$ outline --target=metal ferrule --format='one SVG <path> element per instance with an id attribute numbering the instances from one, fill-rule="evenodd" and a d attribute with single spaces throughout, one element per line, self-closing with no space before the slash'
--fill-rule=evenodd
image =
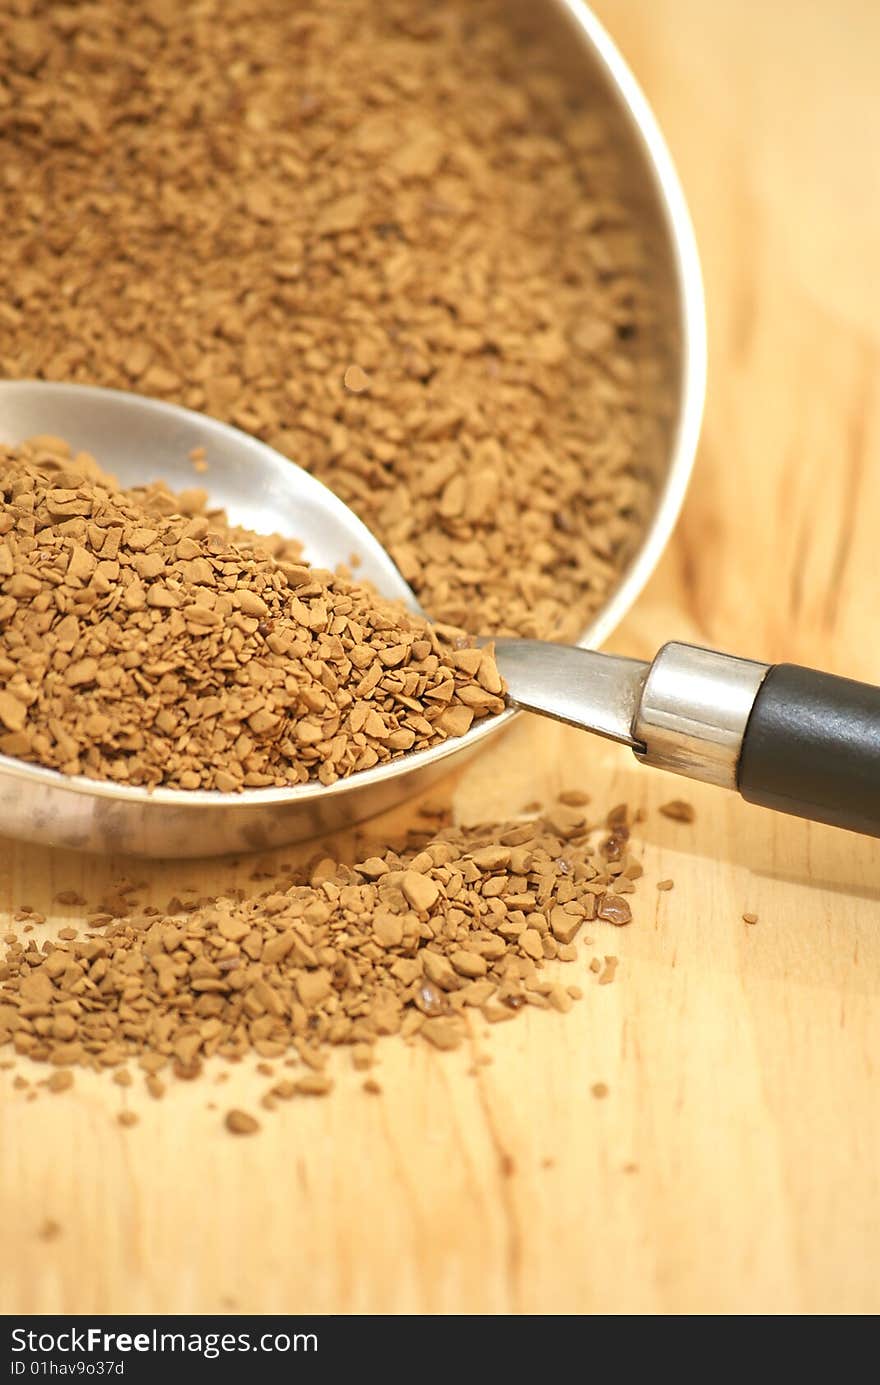
<path id="1" fill-rule="evenodd" d="M 669 643 L 662 648 L 649 669 L 633 724 L 637 757 L 649 765 L 729 788 L 736 788 L 738 764 L 747 722 L 761 684 L 770 666 L 686 644 Z"/>

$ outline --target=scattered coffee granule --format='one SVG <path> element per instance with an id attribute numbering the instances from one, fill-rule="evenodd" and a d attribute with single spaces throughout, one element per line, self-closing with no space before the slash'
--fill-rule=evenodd
<path id="1" fill-rule="evenodd" d="M 74 1085 L 74 1076 L 72 1072 L 68 1070 L 59 1070 L 52 1073 L 46 1083 L 47 1088 L 51 1093 L 56 1094 L 69 1090 Z"/>
<path id="2" fill-rule="evenodd" d="M 173 1074 L 178 1080 L 191 1081 L 201 1076 L 203 1065 L 200 1058 L 185 1060 L 178 1056 L 174 1061 L 172 1067 Z"/>
<path id="3" fill-rule="evenodd" d="M 602 1099 L 608 1096 L 609 1092 L 609 1088 L 607 1084 L 603 1082 L 597 1082 L 592 1084 L 591 1088 L 591 1092 L 594 1097 L 598 1099 Z"/>
<path id="4" fill-rule="evenodd" d="M 673 800 L 659 807 L 660 813 L 671 820 L 689 824 L 694 822 L 696 814 L 692 804 L 683 800 Z"/>
<path id="5" fill-rule="evenodd" d="M 367 1078 L 362 1085 L 364 1092 L 374 1095 L 379 1095 L 382 1091 L 381 1085 L 374 1078 Z"/>
<path id="6" fill-rule="evenodd" d="M 615 895 L 606 895 L 600 903 L 597 910 L 596 917 L 617 927 L 625 926 L 632 921 L 632 913 L 629 904 L 623 899 Z"/>
<path id="7" fill-rule="evenodd" d="M 524 1007 L 569 1009 L 572 997 L 544 967 L 572 956 L 567 949 L 587 921 L 598 921 L 615 880 L 629 863 L 628 854 L 609 862 L 594 846 L 595 833 L 586 822 L 561 824 L 545 819 L 412 833 L 406 843 L 350 864 L 317 858 L 287 888 L 274 881 L 257 897 L 220 896 L 174 916 L 138 913 L 108 922 L 102 933 L 66 942 L 18 942 L 7 950 L 0 976 L 0 1044 L 9 1043 L 23 1056 L 65 1067 L 115 1068 L 136 1061 L 151 1077 L 168 1067 L 177 1078 L 198 1078 L 204 1061 L 216 1055 L 235 1061 L 251 1055 L 268 1064 L 292 1055 L 306 1071 L 294 1079 L 294 1094 L 326 1094 L 333 1081 L 324 1068 L 333 1047 L 350 1046 L 355 1067 L 364 1069 L 373 1044 L 394 1033 L 442 1049 L 458 1048 L 468 1035 L 468 1012 L 491 1023 L 514 1018 Z"/>
<path id="8" fill-rule="evenodd" d="M 272 1096 L 284 1100 L 291 1100 L 296 1094 L 296 1086 L 294 1081 L 289 1079 L 283 1079 L 271 1089 Z"/>
<path id="9" fill-rule="evenodd" d="M 503 687 L 490 648 L 474 649 L 467 638 L 382 600 L 377 593 L 305 564 L 283 541 L 249 536 L 229 527 L 221 513 L 206 511 L 203 491 L 174 496 L 162 485 L 120 491 L 90 458 L 65 456 L 63 443 L 38 441 L 0 452 L 0 648 L 0 752 L 64 771 L 129 784 L 232 791 L 256 787 L 296 785 L 316 777 L 322 784 L 465 733 L 475 720 L 504 710 Z M 130 912 L 130 884 L 101 906 L 111 916 Z"/>
<path id="10" fill-rule="evenodd" d="M 128 1109 L 124 1109 L 117 1114 L 117 1122 L 122 1126 L 128 1128 L 135 1126 L 139 1123 L 139 1116 L 132 1110 Z"/>
<path id="11" fill-rule="evenodd" d="M 753 925 L 757 924 L 758 920 L 757 914 L 751 913 L 744 913 L 742 916 L 744 922 L 749 925 Z"/>
<path id="12" fill-rule="evenodd" d="M 352 1064 L 355 1070 L 362 1071 L 369 1069 L 374 1064 L 374 1055 L 371 1049 L 367 1044 L 361 1043 L 355 1043 L 352 1047 L 351 1053 L 352 1059 Z"/>
<path id="13" fill-rule="evenodd" d="M 315 1072 L 307 1074 L 294 1082 L 294 1092 L 303 1095 L 328 1095 L 332 1089 L 333 1085 L 332 1079 L 323 1074 Z"/>
<path id="14" fill-rule="evenodd" d="M 658 891 L 666 892 L 672 890 L 674 887 L 674 881 L 671 879 L 664 879 L 657 882 L 657 886 L 656 887 Z"/>
<path id="15" fill-rule="evenodd" d="M 85 905 L 86 901 L 76 890 L 62 890 L 55 895 L 55 902 L 65 906 L 77 907 Z M 5 549 L 8 550 L 8 542 Z"/>
<path id="16" fill-rule="evenodd" d="M 604 959 L 604 968 L 599 978 L 599 985 L 604 985 L 609 984 L 614 981 L 619 959 L 613 955 L 606 955 Z"/>
<path id="17" fill-rule="evenodd" d="M 575 634 L 605 600 L 638 534 L 650 487 L 641 460 L 650 314 L 641 281 L 645 249 L 617 191 L 623 176 L 603 125 L 602 94 L 579 75 L 571 82 L 542 36 L 524 46 L 514 33 L 507 0 L 343 0 L 200 0 L 198 5 L 98 0 L 85 6 L 28 0 L 0 23 L 0 62 L 4 71 L 0 374 L 116 386 L 181 402 L 247 429 L 313 471 L 355 508 L 392 553 L 434 618 L 482 633 Z"/>
<path id="18" fill-rule="evenodd" d="M 41 1224 L 37 1234 L 41 1240 L 52 1241 L 58 1239 L 62 1232 L 61 1224 L 52 1218 L 47 1218 Z"/>
<path id="19" fill-rule="evenodd" d="M 238 1109 L 230 1109 L 225 1116 L 225 1125 L 228 1131 L 237 1135 L 249 1135 L 259 1131 L 260 1125 L 256 1118 L 248 1113 Z"/>

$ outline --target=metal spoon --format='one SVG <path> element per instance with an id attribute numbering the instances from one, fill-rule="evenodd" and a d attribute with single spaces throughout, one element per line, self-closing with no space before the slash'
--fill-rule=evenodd
<path id="1" fill-rule="evenodd" d="M 576 647 L 505 638 L 495 645 L 510 705 L 547 715 L 630 746 L 641 762 L 738 790 L 749 800 L 787 812 L 880 836 L 880 690 L 809 670 L 762 664 L 682 644 L 666 645 L 651 664 Z M 0 384 L 0 436 L 11 441 L 52 431 L 93 454 L 126 485 L 161 478 L 180 491 L 206 480 L 213 500 L 259 532 L 280 531 L 305 539 L 308 560 L 327 568 L 357 558 L 358 572 L 385 593 L 419 609 L 416 597 L 376 538 L 344 504 L 313 477 L 252 438 L 201 415 L 124 393 L 61 384 Z M 58 845 L 142 855 L 204 855 L 267 847 L 346 825 L 400 800 L 402 776 L 411 794 L 428 786 L 446 757 L 479 746 L 504 717 L 479 724 L 464 737 L 325 787 L 316 783 L 283 790 L 250 790 L 238 795 L 161 789 L 151 791 L 62 775 L 0 755 L 0 832 Z M 194 473 L 187 454 L 196 446 L 205 447 L 210 471 L 205 479 Z"/>

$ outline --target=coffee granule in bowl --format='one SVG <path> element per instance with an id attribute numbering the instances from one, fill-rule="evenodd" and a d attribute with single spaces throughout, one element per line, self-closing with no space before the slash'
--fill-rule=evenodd
<path id="1" fill-rule="evenodd" d="M 315 778 L 323 784 L 465 733 L 475 720 L 504 710 L 502 683 L 490 648 L 476 649 L 462 631 L 436 625 L 382 599 L 371 589 L 304 563 L 297 543 L 252 535 L 230 526 L 199 489 L 176 496 L 159 484 L 123 491 L 85 454 L 72 458 L 57 439 L 36 439 L 20 448 L 0 450 L 0 753 L 77 775 L 128 784 L 230 792 L 253 787 L 294 786 Z"/>
<path id="2" fill-rule="evenodd" d="M 329 1054 L 346 1047 L 357 1071 L 370 1067 L 376 1042 L 394 1034 L 444 1050 L 458 1049 L 467 1036 L 469 1014 L 492 1024 L 513 1019 L 527 1006 L 568 1012 L 575 996 L 555 975 L 556 964 L 577 960 L 576 938 L 586 921 L 599 926 L 617 882 L 638 865 L 625 853 L 611 862 L 594 849 L 589 823 L 581 812 L 563 824 L 541 819 L 412 834 L 398 851 L 387 847 L 351 865 L 321 856 L 294 881 L 276 882 L 257 897 L 220 896 L 174 913 L 137 909 L 73 940 L 13 942 L 0 965 L 0 1045 L 10 1044 L 17 1054 L 59 1068 L 116 1068 L 135 1061 L 147 1075 L 150 1094 L 161 1098 L 159 1071 L 192 1080 L 210 1057 L 293 1062 L 304 1071 L 291 1079 L 273 1080 L 270 1094 L 279 1099 L 330 1093 Z"/>
<path id="3" fill-rule="evenodd" d="M 639 385 L 643 248 L 617 191 L 621 176 L 590 86 L 573 88 L 538 42 L 523 51 L 504 0 L 297 0 L 200 0 L 199 4 L 97 0 L 85 5 L 28 0 L 0 16 L 0 53 L 7 93 L 1 109 L 0 374 L 116 386 L 183 403 L 252 432 L 326 481 L 374 530 L 434 619 L 483 633 L 573 638 L 605 602 L 638 538 L 653 494 L 639 464 L 647 391 Z"/>

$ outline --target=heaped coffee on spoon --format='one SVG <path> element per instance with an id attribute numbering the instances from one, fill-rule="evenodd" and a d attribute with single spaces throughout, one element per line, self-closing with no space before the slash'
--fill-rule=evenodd
<path id="1" fill-rule="evenodd" d="M 224 791 L 293 785 L 316 779 L 323 784 L 467 732 L 474 720 L 503 710 L 502 686 L 490 648 L 478 649 L 462 631 L 440 626 L 385 600 L 361 583 L 307 565 L 296 542 L 256 536 L 229 526 L 222 512 L 207 512 L 205 491 L 174 495 L 161 484 L 123 491 L 85 454 L 70 458 L 63 441 L 39 438 L 21 448 L 0 450 L 0 753 L 79 775 L 127 784 Z"/>

